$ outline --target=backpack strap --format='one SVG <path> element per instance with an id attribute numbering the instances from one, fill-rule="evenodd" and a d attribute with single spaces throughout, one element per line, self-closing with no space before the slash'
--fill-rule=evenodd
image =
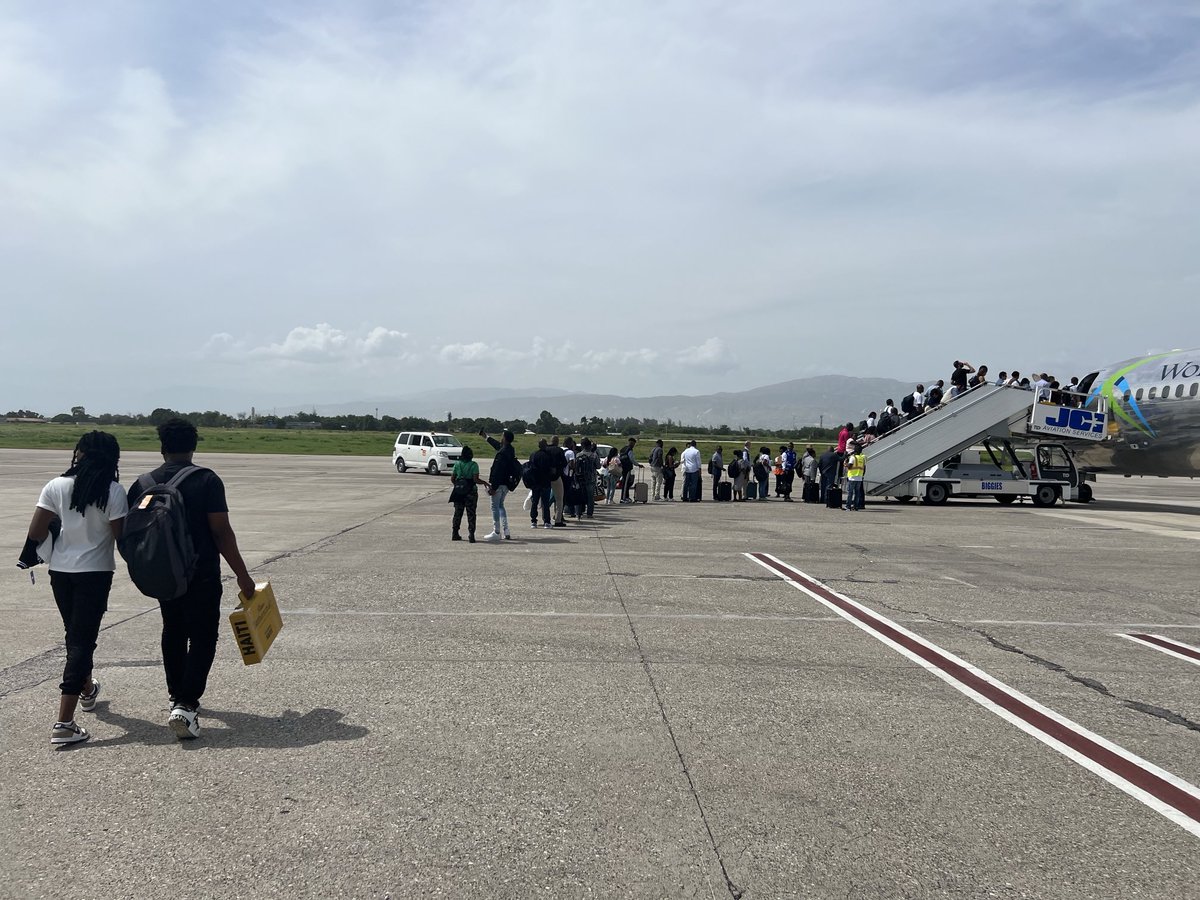
<path id="1" fill-rule="evenodd" d="M 176 488 L 189 476 L 196 472 L 201 471 L 201 467 L 190 465 L 182 469 L 166 483 L 168 487 Z"/>

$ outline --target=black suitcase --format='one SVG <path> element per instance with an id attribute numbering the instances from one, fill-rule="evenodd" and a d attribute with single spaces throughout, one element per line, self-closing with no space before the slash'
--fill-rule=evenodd
<path id="1" fill-rule="evenodd" d="M 836 509 L 842 507 L 842 491 L 839 486 L 833 485 L 827 489 L 826 496 L 826 507 Z"/>
<path id="2" fill-rule="evenodd" d="M 819 502 L 820 497 L 819 484 L 814 481 L 804 482 L 802 493 L 802 502 L 815 503 Z"/>
<path id="3" fill-rule="evenodd" d="M 717 484 L 716 497 L 716 501 L 731 501 L 732 497 L 732 484 L 728 481 L 722 481 Z"/>

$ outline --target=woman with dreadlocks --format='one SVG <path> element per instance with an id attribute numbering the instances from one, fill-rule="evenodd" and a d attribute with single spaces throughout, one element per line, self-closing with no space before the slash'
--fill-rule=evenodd
<path id="1" fill-rule="evenodd" d="M 18 565 L 29 567 L 41 561 L 48 562 L 52 591 L 65 627 L 66 657 L 57 719 L 51 731 L 51 745 L 65 745 L 86 741 L 90 735 L 73 721 L 77 705 L 82 711 L 94 711 L 101 686 L 92 676 L 93 656 L 101 620 L 106 610 L 115 568 L 114 543 L 121 533 L 128 508 L 126 494 L 118 482 L 119 444 L 112 435 L 97 430 L 84 435 L 75 447 L 70 468 L 42 489 Z M 46 549 L 37 550 L 50 535 L 52 523 L 57 520 L 59 528 Z"/>

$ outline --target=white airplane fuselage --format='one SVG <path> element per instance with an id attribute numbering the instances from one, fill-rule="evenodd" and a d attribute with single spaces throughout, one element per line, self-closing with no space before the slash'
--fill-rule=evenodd
<path id="1" fill-rule="evenodd" d="M 1077 465 L 1087 470 L 1126 475 L 1200 477 L 1200 350 L 1185 350 L 1133 358 L 1105 368 L 1091 380 L 1086 406 L 1095 409 L 1102 397 L 1108 407 L 1108 439 L 1094 444 L 1073 443 Z"/>

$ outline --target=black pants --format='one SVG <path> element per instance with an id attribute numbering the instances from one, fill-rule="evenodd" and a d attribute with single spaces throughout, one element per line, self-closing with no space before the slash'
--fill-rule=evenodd
<path id="1" fill-rule="evenodd" d="M 783 493 L 785 497 L 790 497 L 792 492 L 795 474 L 795 469 L 785 469 L 782 479 Z"/>
<path id="2" fill-rule="evenodd" d="M 464 511 L 467 517 L 469 535 L 474 536 L 476 529 L 478 492 L 473 492 L 464 499 L 455 501 L 452 528 L 453 534 L 459 534 Z"/>
<path id="3" fill-rule="evenodd" d="M 530 508 L 531 521 L 533 525 L 537 525 L 539 504 L 542 511 L 542 518 L 544 523 L 548 524 L 551 520 L 551 492 L 548 485 L 532 489 L 532 496 Z"/>
<path id="4" fill-rule="evenodd" d="M 79 695 L 92 672 L 94 653 L 101 621 L 106 609 L 113 578 L 113 572 L 66 573 L 50 571 L 52 592 L 65 627 L 66 660 L 60 690 L 63 695 Z"/>
<path id="5" fill-rule="evenodd" d="M 208 675 L 214 659 L 218 637 L 222 589 L 218 572 L 195 576 L 188 589 L 181 597 L 160 603 L 163 627 L 161 644 L 167 685 L 171 702 L 197 707 L 205 690 Z"/>
<path id="6" fill-rule="evenodd" d="M 675 469 L 667 468 L 663 468 L 663 498 L 674 498 L 674 493 L 673 489 L 676 477 Z"/>
<path id="7" fill-rule="evenodd" d="M 633 473 L 633 469 L 631 468 L 628 470 L 623 470 L 622 475 L 622 487 L 621 496 L 622 500 L 626 500 L 630 499 L 630 492 L 634 484 Z"/>
<path id="8" fill-rule="evenodd" d="M 718 486 L 722 479 L 722 471 L 714 471 L 712 479 L 712 494 L 714 502 L 717 498 L 717 492 Z"/>

